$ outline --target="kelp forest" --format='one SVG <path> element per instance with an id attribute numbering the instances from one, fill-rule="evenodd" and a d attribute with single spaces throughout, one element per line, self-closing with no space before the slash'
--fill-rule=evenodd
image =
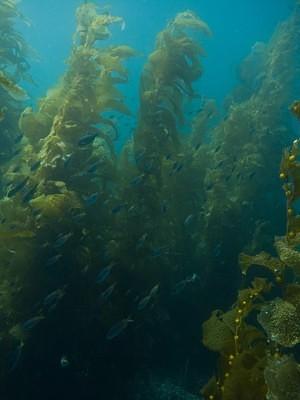
<path id="1" fill-rule="evenodd" d="M 3 400 L 63 399 L 154 400 L 300 400 L 300 192 L 300 74 L 300 3 L 295 4 L 288 19 L 279 24 L 269 42 L 257 42 L 239 67 L 238 83 L 227 97 L 222 110 L 213 98 L 203 98 L 196 88 L 204 73 L 205 43 L 215 39 L 208 23 L 193 12 L 184 9 L 172 18 L 158 34 L 139 77 L 138 112 L 135 116 L 126 99 L 126 87 L 130 87 L 132 78 L 128 66 L 128 59 L 142 57 L 130 43 L 112 44 L 114 28 L 122 29 L 124 18 L 107 11 L 92 2 L 85 2 L 76 9 L 76 26 L 64 75 L 37 101 L 32 102 L 25 88 L 34 84 L 30 63 L 38 56 L 19 32 L 18 25 L 30 23 L 20 11 L 18 0 L 0 0 L 0 355 L 0 395 Z M 117 144 L 123 127 L 116 115 L 130 116 L 135 121 L 132 134 L 120 148 Z M 185 109 L 191 100 L 199 104 L 197 113 L 189 115 Z"/>

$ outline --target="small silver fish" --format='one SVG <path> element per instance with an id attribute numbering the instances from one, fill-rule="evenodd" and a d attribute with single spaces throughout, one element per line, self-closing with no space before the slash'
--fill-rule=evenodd
<path id="1" fill-rule="evenodd" d="M 106 301 L 109 299 L 113 292 L 116 286 L 116 283 L 114 283 L 106 289 L 101 295 L 101 298 Z"/>
<path id="2" fill-rule="evenodd" d="M 46 267 L 47 267 L 51 266 L 55 264 L 61 259 L 62 255 L 63 254 L 58 254 L 54 256 L 49 258 L 46 262 Z"/>
<path id="3" fill-rule="evenodd" d="M 78 145 L 79 147 L 83 147 L 88 145 L 92 143 L 94 143 L 93 142 L 97 136 L 97 133 L 92 133 L 94 134 L 88 134 L 81 137 L 78 141 Z"/>
<path id="4" fill-rule="evenodd" d="M 62 368 L 67 368 L 70 364 L 70 363 L 66 355 L 63 355 L 60 360 L 60 364 Z"/>
<path id="5" fill-rule="evenodd" d="M 8 359 L 9 364 L 8 367 L 8 371 L 9 373 L 14 371 L 18 366 L 22 356 L 24 344 L 22 341 L 17 347 L 9 356 L 9 361 Z"/>
<path id="6" fill-rule="evenodd" d="M 84 200 L 86 207 L 89 207 L 95 204 L 97 201 L 99 194 L 100 193 L 96 192 L 90 195 L 91 196 L 84 197 Z"/>
<path id="7" fill-rule="evenodd" d="M 145 242 L 148 237 L 148 233 L 144 233 L 138 240 L 136 246 L 136 250 L 137 250 L 141 249 L 144 245 Z"/>
<path id="8" fill-rule="evenodd" d="M 23 331 L 27 331 L 26 332 L 31 330 L 43 320 L 46 318 L 43 316 L 36 316 L 38 317 L 34 317 L 26 321 L 22 324 L 22 327 Z"/>
<path id="9" fill-rule="evenodd" d="M 110 265 L 101 270 L 97 276 L 96 281 L 96 283 L 100 284 L 104 282 L 110 275 L 112 270 L 113 265 Z"/>
<path id="10" fill-rule="evenodd" d="M 109 330 L 106 336 L 107 341 L 108 340 L 111 340 L 117 337 L 128 327 L 129 323 L 133 322 L 134 321 L 130 318 L 132 317 L 128 317 L 124 319 L 123 319 L 112 326 Z"/>
<path id="11" fill-rule="evenodd" d="M 185 279 L 181 281 L 176 284 L 173 290 L 173 294 L 176 295 L 182 292 L 185 288 L 187 284 L 187 282 Z"/>
<path id="12" fill-rule="evenodd" d="M 48 311 L 52 311 L 58 304 L 63 297 L 65 293 L 65 287 L 62 289 L 57 289 L 47 295 L 43 301 L 43 304 L 45 308 L 47 308 Z"/>
<path id="13" fill-rule="evenodd" d="M 53 245 L 55 249 L 62 247 L 73 235 L 73 233 L 71 232 L 69 232 L 65 234 L 59 234 L 56 240 Z"/>
<path id="14" fill-rule="evenodd" d="M 149 295 L 146 296 L 140 300 L 137 306 L 137 308 L 140 312 L 141 311 L 147 307 L 151 300 L 151 296 Z"/>
<path id="15" fill-rule="evenodd" d="M 160 284 L 159 283 L 157 284 L 150 290 L 149 295 L 149 296 L 153 297 L 157 295 L 155 294 L 157 294 L 160 287 Z"/>
<path id="16" fill-rule="evenodd" d="M 194 218 L 194 216 L 195 215 L 191 214 L 189 215 L 188 215 L 184 221 L 184 225 L 186 226 L 190 225 Z"/>

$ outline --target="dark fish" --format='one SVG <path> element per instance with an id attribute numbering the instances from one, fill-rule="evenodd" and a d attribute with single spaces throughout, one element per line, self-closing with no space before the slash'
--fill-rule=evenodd
<path id="1" fill-rule="evenodd" d="M 147 307 L 151 300 L 152 299 L 150 295 L 148 295 L 146 296 L 140 300 L 137 307 L 139 311 L 141 311 Z"/>
<path id="2" fill-rule="evenodd" d="M 22 202 L 25 203 L 29 202 L 33 197 L 35 193 L 38 186 L 38 184 L 35 184 L 35 185 L 27 190 L 24 194 L 22 198 Z"/>
<path id="3" fill-rule="evenodd" d="M 214 153 L 220 152 L 218 151 L 221 149 L 221 145 L 219 145 L 215 148 Z"/>
<path id="4" fill-rule="evenodd" d="M 192 274 L 186 278 L 186 282 L 189 283 L 194 283 L 195 281 L 200 279 L 198 275 L 195 273 Z"/>
<path id="5" fill-rule="evenodd" d="M 22 324 L 22 327 L 23 331 L 27 331 L 26 332 L 31 330 L 43 320 L 46 318 L 43 316 L 36 316 L 38 317 L 34 317 L 26 321 Z"/>
<path id="6" fill-rule="evenodd" d="M 144 149 L 136 153 L 135 159 L 137 163 L 138 162 L 141 161 L 145 155 L 146 151 L 146 149 Z"/>
<path id="7" fill-rule="evenodd" d="M 152 251 L 151 257 L 154 258 L 156 258 L 162 256 L 162 255 L 167 253 L 168 247 L 166 246 L 162 246 L 160 247 L 154 248 Z M 162 251 L 166 250 L 165 251 L 165 252 Z"/>
<path id="8" fill-rule="evenodd" d="M 145 162 L 144 167 L 144 169 L 145 171 L 150 173 L 153 169 L 154 165 L 154 160 L 152 160 Z"/>
<path id="9" fill-rule="evenodd" d="M 75 215 L 74 215 L 71 217 L 73 221 L 77 223 L 81 221 L 85 218 L 87 214 L 83 212 Z"/>
<path id="10" fill-rule="evenodd" d="M 163 202 L 162 200 L 161 207 L 161 211 L 164 215 L 167 211 L 167 202 L 165 199 Z"/>
<path id="11" fill-rule="evenodd" d="M 196 151 L 200 148 L 201 144 L 202 143 L 199 143 L 194 146 L 195 151 Z"/>
<path id="12" fill-rule="evenodd" d="M 52 311 L 58 304 L 60 300 L 61 300 L 65 293 L 65 290 L 59 288 L 52 292 L 47 295 L 43 301 L 43 305 L 49 310 L 47 311 Z"/>
<path id="13" fill-rule="evenodd" d="M 213 188 L 214 184 L 212 183 L 211 183 L 206 186 L 206 190 L 211 190 Z"/>
<path id="14" fill-rule="evenodd" d="M 38 160 L 32 164 L 30 169 L 32 173 L 33 172 L 36 171 L 39 167 L 41 163 L 41 160 Z"/>
<path id="15" fill-rule="evenodd" d="M 256 171 L 254 171 L 250 173 L 248 177 L 250 180 L 256 175 Z"/>
<path id="16" fill-rule="evenodd" d="M 183 164 L 176 161 L 175 161 L 172 167 L 172 169 L 170 173 L 169 172 L 169 176 L 174 175 L 172 174 L 177 173 L 181 171 L 183 167 Z"/>
<path id="17" fill-rule="evenodd" d="M 160 285 L 158 284 L 156 284 L 150 291 L 148 295 L 147 295 L 138 302 L 137 308 L 140 312 L 141 311 L 147 307 L 151 302 L 153 298 L 154 297 L 155 297 L 159 289 Z"/>
<path id="18" fill-rule="evenodd" d="M 84 197 L 84 201 L 87 208 L 88 207 L 94 205 L 97 201 L 99 194 L 100 193 L 96 192 L 86 197 Z"/>
<path id="19" fill-rule="evenodd" d="M 100 284 L 104 282 L 110 275 L 112 270 L 113 265 L 110 265 L 101 270 L 97 276 L 96 281 L 96 283 Z"/>
<path id="20" fill-rule="evenodd" d="M 65 234 L 59 234 L 55 242 L 54 241 L 54 246 L 55 248 L 59 248 L 63 246 L 73 235 L 73 233 L 71 232 L 69 232 Z"/>
<path id="21" fill-rule="evenodd" d="M 94 141 L 98 134 L 96 133 L 93 133 L 82 136 L 78 141 L 78 146 L 82 147 L 90 144 Z"/>
<path id="22" fill-rule="evenodd" d="M 182 163 L 180 164 L 179 164 L 175 170 L 176 173 L 180 172 L 183 168 L 184 165 Z"/>
<path id="23" fill-rule="evenodd" d="M 146 234 L 145 232 L 138 240 L 136 246 L 136 250 L 138 250 L 142 248 L 143 247 L 146 240 L 148 236 L 147 232 Z"/>
<path id="24" fill-rule="evenodd" d="M 221 253 L 222 246 L 220 245 L 222 244 L 218 244 L 214 247 L 213 252 L 214 256 L 218 257 Z"/>
<path id="25" fill-rule="evenodd" d="M 190 224 L 193 220 L 194 219 L 194 215 L 193 214 L 189 214 L 191 215 L 188 215 L 184 221 L 184 225 L 186 226 L 190 225 Z"/>
<path id="26" fill-rule="evenodd" d="M 111 340 L 118 336 L 127 328 L 129 323 L 134 321 L 129 317 L 118 322 L 110 328 L 106 336 L 107 341 L 108 340 Z"/>
<path id="27" fill-rule="evenodd" d="M 23 138 L 24 135 L 22 134 L 18 134 L 20 135 L 16 135 L 18 136 L 16 137 L 14 143 L 15 141 L 15 144 L 19 143 Z"/>
<path id="28" fill-rule="evenodd" d="M 126 205 L 124 204 L 120 204 L 116 206 L 111 210 L 112 214 L 116 214 L 120 212 Z"/>
<path id="29" fill-rule="evenodd" d="M 142 174 L 134 178 L 130 181 L 130 184 L 133 186 L 137 186 L 141 184 L 143 182 L 144 178 L 144 174 Z"/>
<path id="30" fill-rule="evenodd" d="M 57 255 L 50 257 L 46 262 L 46 267 L 47 267 L 51 266 L 55 264 L 61 259 L 62 255 L 63 254 L 57 254 Z"/>
<path id="31" fill-rule="evenodd" d="M 160 287 L 160 284 L 157 284 L 150 290 L 149 295 L 149 296 L 153 297 L 157 295 L 155 294 L 157 294 Z"/>
<path id="32" fill-rule="evenodd" d="M 182 292 L 188 284 L 193 283 L 197 280 L 199 279 L 198 275 L 194 273 L 193 274 L 187 277 L 181 281 L 177 283 L 173 289 L 173 294 L 176 295 Z"/>
<path id="33" fill-rule="evenodd" d="M 20 165 L 16 165 L 13 169 L 12 172 L 15 173 L 19 172 L 21 168 L 21 166 Z"/>
<path id="34" fill-rule="evenodd" d="M 106 289 L 101 295 L 101 298 L 106 301 L 109 299 L 113 292 L 116 286 L 116 283 L 114 283 Z"/>
<path id="35" fill-rule="evenodd" d="M 178 167 L 179 163 L 176 161 L 173 163 L 172 170 L 175 171 Z"/>
<path id="36" fill-rule="evenodd" d="M 25 179 L 15 185 L 10 189 L 9 190 L 7 194 L 7 197 L 12 197 L 18 193 L 19 191 L 23 189 L 23 188 L 26 184 L 29 178 L 30 177 L 26 177 Z"/>
<path id="37" fill-rule="evenodd" d="M 90 165 L 86 170 L 86 172 L 90 174 L 95 173 L 101 164 L 103 164 L 103 162 L 104 161 L 100 160 L 98 161 L 97 161 Z"/>
<path id="38" fill-rule="evenodd" d="M 69 367 L 70 363 L 66 355 L 64 355 L 61 357 L 60 364 L 62 368 L 66 368 Z"/>
<path id="39" fill-rule="evenodd" d="M 173 290 L 173 294 L 176 295 L 182 292 L 185 288 L 187 284 L 187 282 L 185 278 L 184 280 L 183 280 L 179 282 L 175 285 Z"/>
<path id="40" fill-rule="evenodd" d="M 22 341 L 13 352 L 9 355 L 8 360 L 8 371 L 9 373 L 14 371 L 18 366 L 22 356 L 24 344 Z"/>

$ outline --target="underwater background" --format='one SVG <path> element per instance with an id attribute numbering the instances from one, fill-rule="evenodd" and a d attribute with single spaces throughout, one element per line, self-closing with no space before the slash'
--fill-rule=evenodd
<path id="1" fill-rule="evenodd" d="M 300 1 L 174 0 L 113 0 L 108 4 L 96 1 L 54 0 L 0 0 L 0 399 L 50 399 L 54 398 L 132 400 L 300 400 L 300 144 L 299 137 L 300 103 Z"/>

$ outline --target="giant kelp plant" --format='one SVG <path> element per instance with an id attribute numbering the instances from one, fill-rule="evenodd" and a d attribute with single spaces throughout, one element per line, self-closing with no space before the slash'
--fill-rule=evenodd
<path id="1" fill-rule="evenodd" d="M 283 147 L 287 146 L 293 135 L 292 127 L 287 117 L 287 112 L 297 77 L 300 30 L 300 18 L 299 7 L 297 7 L 291 17 L 278 26 L 269 44 L 258 43 L 253 48 L 251 53 L 241 65 L 241 83 L 228 100 L 228 109 L 224 119 L 210 133 L 212 140 L 209 149 L 211 163 L 205 177 L 206 198 L 200 216 L 203 227 L 198 234 L 198 247 L 202 246 L 202 251 L 209 262 L 208 270 L 216 270 L 216 276 L 222 273 L 223 280 L 213 278 L 213 285 L 218 281 L 225 287 L 225 279 L 232 288 L 232 276 L 230 268 L 224 271 L 224 266 L 210 258 L 218 246 L 218 259 L 226 259 L 229 265 L 236 265 L 236 252 L 243 249 L 245 242 L 249 242 L 249 251 L 260 251 L 262 247 L 272 247 L 272 227 L 280 225 L 284 228 L 283 216 L 278 211 L 282 204 L 280 187 L 276 173 Z M 195 163 L 199 158 L 199 153 L 194 155 Z M 234 237 L 235 247 L 231 246 Z M 253 73 L 253 64 L 257 67 Z M 255 232 L 253 238 L 251 232 Z"/>
<path id="2" fill-rule="evenodd" d="M 27 99 L 27 93 L 17 84 L 21 81 L 26 81 L 33 82 L 28 72 L 29 69 L 28 58 L 32 56 L 33 52 L 15 28 L 17 21 L 21 19 L 24 23 L 28 24 L 28 21 L 22 16 L 17 7 L 17 1 L 11 0 L 0 1 L 0 46 L 1 50 L 0 55 L 0 126 L 1 132 L 0 143 L 1 147 L 0 160 L 1 164 L 6 161 L 17 152 L 16 145 L 20 138 L 20 133 L 17 122 L 19 114 L 23 106 L 22 102 Z"/>
<path id="3" fill-rule="evenodd" d="M 295 140 L 291 148 L 284 153 L 280 171 L 280 178 L 284 180 L 284 188 L 287 200 L 287 231 L 285 236 L 275 238 L 276 256 L 263 251 L 253 256 L 241 253 L 240 258 L 240 264 L 242 273 L 252 279 L 251 285 L 239 291 L 237 300 L 229 311 L 225 312 L 218 310 L 214 311 L 210 319 L 203 324 L 203 342 L 209 349 L 220 353 L 220 359 L 218 365 L 218 372 L 201 391 L 206 399 L 215 400 L 236 399 L 257 400 L 262 399 L 291 400 L 300 398 L 300 364 L 297 363 L 298 351 L 296 346 L 300 343 L 300 288 L 299 281 L 300 265 L 299 242 L 299 210 L 296 205 L 299 200 L 299 152 L 299 140 Z M 260 271 L 260 276 L 253 279 L 251 272 L 251 266 L 259 267 L 266 272 Z M 293 112 L 299 117 L 297 112 L 298 102 L 295 102 L 292 107 Z"/>
<path id="4" fill-rule="evenodd" d="M 67 70 L 60 83 L 39 102 L 37 112 L 27 107 L 20 117 L 19 126 L 24 136 L 22 140 L 22 150 L 9 165 L 6 172 L 1 203 L 1 248 L 3 252 L 1 262 L 1 301 L 3 349 L 17 345 L 17 349 L 23 349 L 27 336 L 22 320 L 30 319 L 33 308 L 37 300 L 58 287 L 64 287 L 77 277 L 78 285 L 81 285 L 82 270 L 92 268 L 93 258 L 98 260 L 101 249 L 101 229 L 104 225 L 103 202 L 99 203 L 99 198 L 108 197 L 105 192 L 113 177 L 115 156 L 112 143 L 118 132 L 114 123 L 102 115 L 108 109 L 129 113 L 115 84 L 126 82 L 126 70 L 122 65 L 122 60 L 135 54 L 128 46 L 113 46 L 109 48 L 99 48 L 98 41 L 109 37 L 109 24 L 122 22 L 121 18 L 97 13 L 96 5 L 89 3 L 81 6 L 77 11 L 78 26 Z M 41 304 L 33 321 L 44 320 L 47 306 Z M 7 369 L 7 360 L 2 359 L 2 375 Z M 58 297 L 63 297 L 65 289 L 59 289 Z M 91 246 L 86 244 L 92 234 Z M 97 202 L 97 214 L 94 207 Z"/>

